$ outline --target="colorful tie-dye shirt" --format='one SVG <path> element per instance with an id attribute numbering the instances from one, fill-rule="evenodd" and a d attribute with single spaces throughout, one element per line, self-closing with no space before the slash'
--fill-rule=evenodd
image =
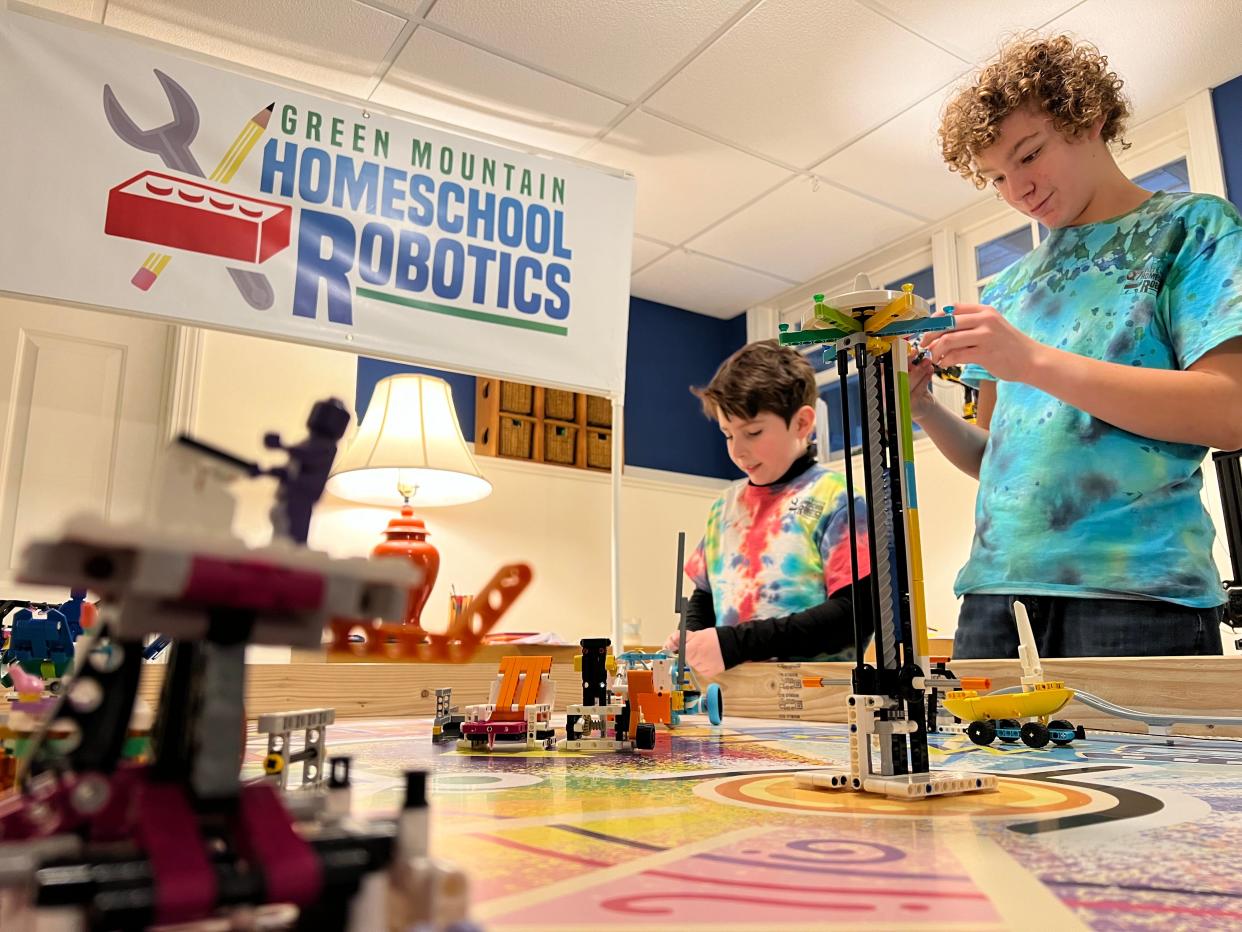
<path id="1" fill-rule="evenodd" d="M 956 592 L 1152 598 L 1200 609 L 1223 602 L 1220 574 L 1211 556 L 1215 530 L 1201 502 L 1203 446 L 1154 440 L 1116 428 L 1029 385 L 1000 380 L 981 468 L 972 554 L 957 578 Z M 1040 246 L 1000 274 L 980 296 L 1025 334 L 1044 344 L 1088 357 L 1126 365 L 1169 370 L 1185 369 L 1225 341 L 1242 334 L 1242 221 L 1228 202 L 1206 195 L 1159 193 L 1128 214 L 1110 221 L 1054 230 Z M 974 383 L 993 377 L 973 365 L 963 375 Z"/>
<path id="2" fill-rule="evenodd" d="M 792 479 L 759 487 L 744 479 L 731 485 L 711 506 L 704 537 L 687 562 L 686 572 L 695 587 L 712 593 L 718 626 L 735 625 L 753 620 L 782 617 L 823 603 L 831 594 L 852 583 L 849 542 L 849 521 L 844 477 L 816 463 Z M 865 504 L 857 498 L 855 510 L 859 541 L 859 579 L 869 574 Z"/>

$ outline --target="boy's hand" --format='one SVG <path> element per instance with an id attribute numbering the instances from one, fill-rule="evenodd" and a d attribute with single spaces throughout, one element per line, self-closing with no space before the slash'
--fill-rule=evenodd
<path id="1" fill-rule="evenodd" d="M 678 652 L 680 639 L 680 629 L 674 629 L 664 643 L 662 650 L 666 652 L 674 653 Z M 693 632 L 687 631 L 687 641 Z"/>
<path id="2" fill-rule="evenodd" d="M 686 662 L 698 675 L 710 680 L 725 670 L 718 634 L 716 628 L 709 628 L 704 630 L 687 632 L 686 651 Z"/>
<path id="3" fill-rule="evenodd" d="M 1044 347 L 1020 332 L 991 306 L 970 304 L 956 306 L 954 314 L 956 324 L 954 330 L 925 334 L 921 346 L 930 351 L 932 362 L 941 367 L 974 363 L 983 367 L 996 378 L 1005 381 L 1028 382 Z"/>

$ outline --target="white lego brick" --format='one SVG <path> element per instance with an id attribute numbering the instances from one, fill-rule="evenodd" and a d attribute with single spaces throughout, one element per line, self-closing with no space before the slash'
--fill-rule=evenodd
<path id="1" fill-rule="evenodd" d="M 653 686 L 657 692 L 669 693 L 673 691 L 672 672 L 672 659 L 653 659 L 651 666 L 653 677 Z"/>
<path id="2" fill-rule="evenodd" d="M 337 559 L 320 552 L 281 541 L 265 547 L 250 548 L 237 538 L 219 534 L 200 534 L 139 524 L 113 524 L 92 515 L 78 515 L 68 520 L 59 536 L 34 542 L 23 555 L 18 573 L 21 580 L 35 584 L 89 588 L 110 599 L 126 593 L 165 600 L 183 593 L 194 559 L 213 558 L 317 575 L 324 579 L 323 598 L 318 610 L 324 621 L 329 617 L 402 619 L 409 588 L 421 579 L 413 567 L 402 561 L 371 561 L 359 558 Z M 86 569 L 108 563 L 112 572 L 106 576 Z"/>
<path id="3" fill-rule="evenodd" d="M 873 726 L 873 733 L 882 735 L 905 734 L 913 734 L 919 731 L 918 723 L 908 720 L 877 721 Z"/>
<path id="4" fill-rule="evenodd" d="M 541 679 L 540 688 L 536 700 L 538 704 L 551 706 L 555 704 L 555 695 L 556 689 L 555 682 L 551 679 L 550 675 L 545 673 L 541 675 Z"/>
<path id="5" fill-rule="evenodd" d="M 871 776 L 864 779 L 862 788 L 867 792 L 898 798 L 923 798 L 935 796 L 994 790 L 997 782 L 995 776 L 980 774 L 943 772 L 884 776 Z"/>
<path id="6" fill-rule="evenodd" d="M 614 739 L 590 738 L 563 740 L 557 743 L 558 749 L 567 750 L 633 750 L 633 742 L 627 740 L 621 741 Z"/>
<path id="7" fill-rule="evenodd" d="M 462 713 L 466 721 L 485 721 L 489 720 L 495 710 L 495 706 L 490 704 L 483 704 L 479 705 L 471 705 L 464 707 Z"/>
<path id="8" fill-rule="evenodd" d="M 796 785 L 803 788 L 816 789 L 847 789 L 851 787 L 852 779 L 849 773 L 841 771 L 807 771 L 796 774 L 795 779 Z"/>
<path id="9" fill-rule="evenodd" d="M 287 732 L 322 727 L 335 722 L 335 710 L 329 708 L 294 711 L 286 713 L 269 713 L 258 716 L 257 729 L 258 733 Z"/>

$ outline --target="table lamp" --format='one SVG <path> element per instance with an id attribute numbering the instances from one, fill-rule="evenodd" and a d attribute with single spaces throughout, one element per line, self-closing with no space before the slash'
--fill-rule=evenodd
<path id="1" fill-rule="evenodd" d="M 464 504 L 485 498 L 492 490 L 492 484 L 482 476 L 464 438 L 456 416 L 449 384 L 440 378 L 423 374 L 400 374 L 381 379 L 375 386 L 366 414 L 351 442 L 334 464 L 326 488 L 332 495 L 354 502 L 378 505 L 401 505 L 401 515 L 389 521 L 384 540 L 373 550 L 373 556 L 401 556 L 422 571 L 423 582 L 410 591 L 405 623 L 420 627 L 421 612 L 435 583 L 439 565 L 439 553 L 427 539 L 428 532 L 422 520 L 414 517 L 412 502 L 420 507 Z"/>

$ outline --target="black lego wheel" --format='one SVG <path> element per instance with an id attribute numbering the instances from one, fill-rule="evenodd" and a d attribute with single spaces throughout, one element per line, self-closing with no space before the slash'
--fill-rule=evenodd
<path id="1" fill-rule="evenodd" d="M 1045 747 L 1049 742 L 1050 736 L 1048 727 L 1039 722 L 1027 722 L 1021 726 L 1021 740 L 1029 747 L 1036 749 Z"/>
<path id="2" fill-rule="evenodd" d="M 635 743 L 636 750 L 650 750 L 654 749 L 656 741 L 656 731 L 654 723 L 639 723 L 636 730 Z"/>
<path id="3" fill-rule="evenodd" d="M 996 728 L 993 722 L 984 720 L 970 722 L 967 728 L 967 735 L 973 743 L 983 746 L 989 745 L 996 739 Z"/>
<path id="4" fill-rule="evenodd" d="M 1049 723 L 1048 728 L 1052 742 L 1056 745 L 1061 747 L 1069 746 L 1078 735 L 1075 726 L 1070 722 L 1066 720 L 1055 720 Z"/>
<path id="5" fill-rule="evenodd" d="M 1015 743 L 1018 739 L 1018 735 L 1020 731 L 1020 725 L 1017 720 L 1009 719 L 998 720 L 996 724 L 1001 741 L 1005 743 Z"/>

